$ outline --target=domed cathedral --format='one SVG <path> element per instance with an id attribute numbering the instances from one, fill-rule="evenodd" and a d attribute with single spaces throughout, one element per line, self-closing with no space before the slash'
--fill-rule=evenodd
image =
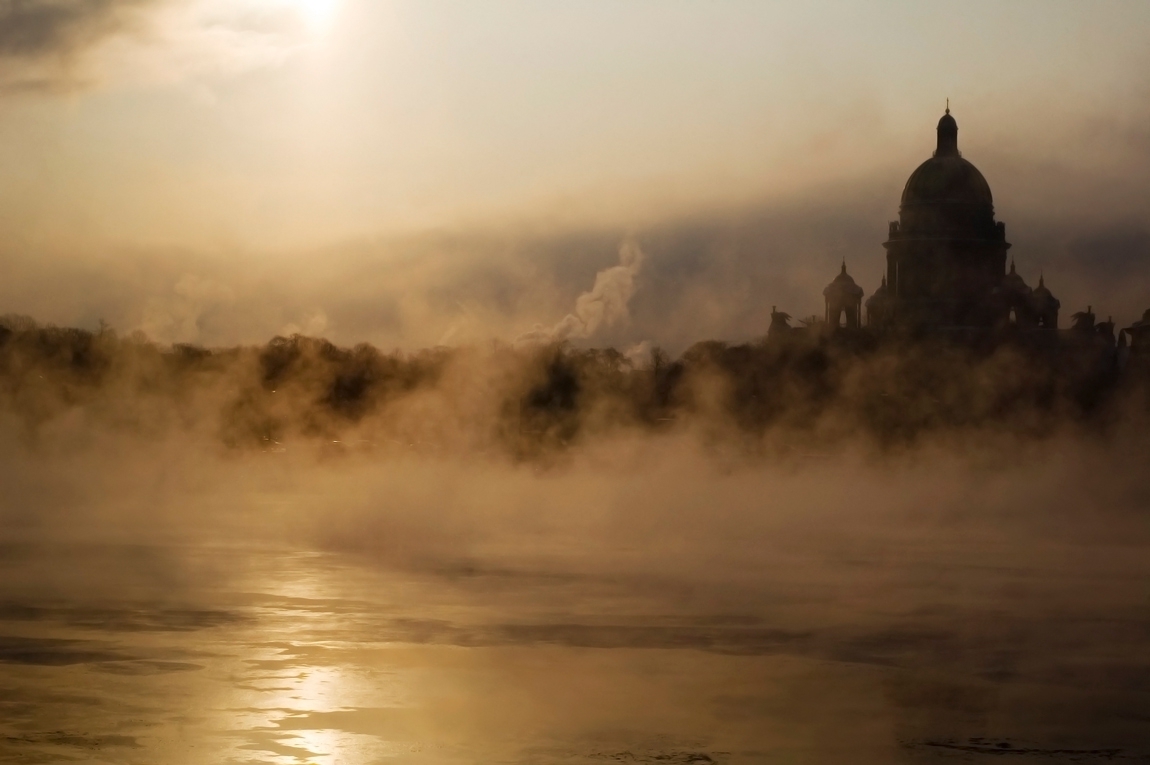
<path id="1" fill-rule="evenodd" d="M 937 125 L 937 146 L 934 154 L 912 173 L 903 190 L 898 220 L 889 224 L 889 239 L 883 244 L 888 254 L 881 313 L 885 322 L 921 328 L 995 327 L 1010 320 L 1011 309 L 1001 298 L 1009 245 L 1006 240 L 1004 223 L 995 221 L 991 188 L 979 170 L 961 155 L 958 146 L 958 126 L 948 107 Z"/>
<path id="2" fill-rule="evenodd" d="M 948 107 L 938 123 L 936 151 L 909 176 L 902 194 L 898 221 L 891 222 L 886 243 L 887 262 L 878 287 L 864 302 L 864 291 L 848 273 L 845 259 L 838 274 L 824 290 L 825 316 L 803 320 L 803 327 L 790 327 L 790 315 L 773 308 L 767 342 L 843 342 L 862 347 L 888 339 L 943 336 L 988 349 L 999 343 L 1014 343 L 1048 359 L 1085 385 L 1101 384 L 1127 363 L 1150 378 L 1150 311 L 1116 337 L 1113 319 L 1098 323 L 1091 308 L 1072 314 L 1072 328 L 1059 330 L 1060 301 L 1049 290 L 1041 273 L 1036 287 L 1029 286 L 1009 259 L 1004 223 L 995 220 L 992 192 L 982 173 L 961 155 L 958 146 L 958 126 Z"/>
<path id="3" fill-rule="evenodd" d="M 1009 259 L 1004 223 L 995 220 L 992 191 L 982 174 L 958 149 L 958 126 L 948 107 L 938 123 L 936 151 L 909 176 L 902 194 L 898 220 L 889 224 L 886 267 L 873 294 L 864 300 L 864 291 L 848 273 L 845 259 L 838 274 L 824 290 L 825 316 L 803 320 L 804 327 L 789 327 L 790 315 L 773 308 L 768 340 L 831 337 L 878 340 L 884 336 L 941 334 L 959 339 L 1022 342 L 1031 348 L 1057 354 L 1062 350 L 1116 345 L 1112 321 L 1095 324 L 1091 309 L 1074 314 L 1072 329 L 1059 331 L 1060 301 L 1050 292 L 1041 273 L 1036 287 L 1029 286 Z M 1150 360 L 1150 332 L 1141 322 L 1123 331 L 1122 342 L 1135 341 L 1143 356 Z"/>

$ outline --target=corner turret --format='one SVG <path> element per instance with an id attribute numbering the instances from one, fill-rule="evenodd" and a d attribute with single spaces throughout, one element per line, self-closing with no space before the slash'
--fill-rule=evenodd
<path id="1" fill-rule="evenodd" d="M 864 292 L 847 272 L 844 259 L 839 275 L 824 289 L 824 295 L 826 302 L 826 313 L 825 320 L 830 327 L 838 327 L 844 325 L 849 328 L 856 328 L 860 326 L 861 303 Z"/>

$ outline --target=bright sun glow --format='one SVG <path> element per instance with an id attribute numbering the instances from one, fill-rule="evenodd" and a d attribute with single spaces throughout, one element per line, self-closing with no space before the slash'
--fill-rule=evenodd
<path id="1" fill-rule="evenodd" d="M 309 28 L 316 31 L 326 30 L 333 20 L 340 0 L 288 0 L 289 4 L 293 7 Z"/>

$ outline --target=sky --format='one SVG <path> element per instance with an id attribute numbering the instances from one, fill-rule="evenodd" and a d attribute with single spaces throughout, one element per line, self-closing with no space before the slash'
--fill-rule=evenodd
<path id="1" fill-rule="evenodd" d="M 1068 313 L 1089 305 L 1125 326 L 1150 305 L 1144 277 L 1150 261 L 1150 5 L 1140 1 L 1087 4 L 1046 0 L 949 4 L 905 2 L 452 2 L 372 0 L 0 0 L 0 311 L 63 324 L 142 331 L 160 342 L 255 343 L 292 331 L 400 348 L 517 337 L 559 323 L 631 243 L 644 253 L 623 310 L 581 340 L 593 344 L 655 343 L 676 351 L 702 339 L 748 340 L 765 333 L 772 304 L 797 316 L 821 312 L 821 292 L 843 258 L 868 294 L 878 285 L 886 229 L 906 177 L 933 150 L 935 125 L 948 99 L 960 127 L 960 149 L 986 174 L 1021 273 L 1033 285 L 1042 273 Z"/>
<path id="2" fill-rule="evenodd" d="M 29 331 L 4 344 L 0 368 L 0 627 L 3 702 L 0 751 L 176 741 L 247 747 L 242 753 L 338 752 L 327 742 L 291 738 L 304 725 L 382 726 L 390 756 L 405 750 L 403 707 L 436 697 L 412 756 L 451 757 L 459 730 L 538 738 L 531 760 L 622 753 L 746 729 L 800 753 L 880 742 L 883 763 L 935 742 L 1021 742 L 1015 753 L 1135 757 L 1147 747 L 1147 523 L 1146 421 L 1128 387 L 1103 398 L 1083 367 L 1056 381 L 1006 351 L 971 364 L 965 353 L 878 351 L 868 356 L 704 350 L 680 368 L 656 362 L 704 340 L 748 342 L 766 335 L 773 306 L 798 318 L 823 313 L 823 289 L 845 264 L 868 295 L 880 284 L 886 235 L 908 175 L 935 150 L 935 127 L 949 101 L 961 150 L 987 177 L 1021 276 L 1062 300 L 1062 325 L 1086 306 L 1126 327 L 1150 307 L 1150 4 L 1147 0 L 791 0 L 0 0 L 0 326 L 21 325 L 10 313 L 57 325 L 113 329 L 123 340 Z M 406 360 L 299 339 L 238 353 L 161 352 L 137 339 L 220 348 L 298 334 L 410 353 Z M 506 353 L 542 338 L 620 350 L 638 363 L 629 373 L 613 354 Z M 701 745 L 676 743 L 659 761 L 697 760 Z M 395 661 L 417 663 L 410 700 Z M 284 690 L 267 658 L 281 656 L 283 678 L 311 678 Z M 473 346 L 453 353 L 417 353 L 438 345 Z M 362 671 L 375 650 L 384 670 Z"/>

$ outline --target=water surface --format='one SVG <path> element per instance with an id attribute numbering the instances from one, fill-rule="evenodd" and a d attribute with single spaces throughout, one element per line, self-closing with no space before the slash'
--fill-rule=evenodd
<path id="1" fill-rule="evenodd" d="M 1014 568 L 942 561 L 844 560 L 818 578 L 792 558 L 764 564 L 745 580 L 588 573 L 493 566 L 386 567 L 365 556 L 282 547 L 209 546 L 181 549 L 135 545 L 12 545 L 2 552 L 6 599 L 0 607 L 0 759 L 12 762 L 207 763 L 665 763 L 1011 761 L 1145 760 L 1150 739 L 1150 623 L 1141 555 L 1111 550 L 1059 574 L 1058 556 Z M 178 558 L 198 572 L 227 572 L 156 589 L 126 582 L 120 592 L 72 593 L 35 587 L 55 568 L 98 573 L 129 561 L 164 585 L 164 562 Z"/>

